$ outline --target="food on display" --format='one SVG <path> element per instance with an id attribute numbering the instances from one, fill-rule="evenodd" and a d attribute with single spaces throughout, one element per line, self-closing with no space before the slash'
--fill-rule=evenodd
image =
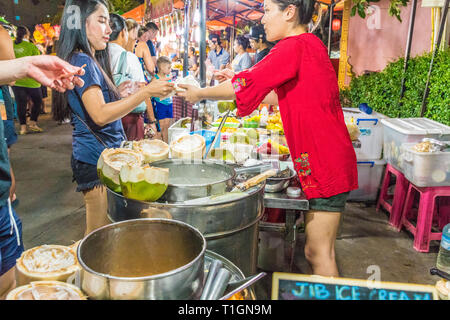
<path id="1" fill-rule="evenodd" d="M 247 160 L 252 157 L 252 152 L 254 148 L 254 146 L 253 145 L 234 143 L 226 143 L 223 145 L 223 149 L 230 151 L 233 155 L 236 163 L 243 163 Z"/>
<path id="2" fill-rule="evenodd" d="M 36 281 L 29 284 L 18 287 L 13 290 L 7 295 L 6 300 L 87 300 L 87 298 L 79 288 L 73 285 L 64 282 L 58 281 Z"/>
<path id="3" fill-rule="evenodd" d="M 450 300 L 450 281 L 444 280 L 446 279 L 440 279 L 436 284 L 436 289 L 438 293 L 439 298 L 442 300 Z"/>
<path id="4" fill-rule="evenodd" d="M 274 151 L 279 154 L 289 154 L 290 152 L 288 148 L 288 147 L 282 145 L 271 139 L 269 139 L 268 142 L 271 146 L 272 153 Z"/>
<path id="5" fill-rule="evenodd" d="M 105 149 L 101 154 L 97 164 L 97 170 L 100 181 L 113 191 L 120 193 L 121 191 L 119 176 L 121 167 L 126 164 L 132 166 L 140 166 L 143 160 L 143 156 L 139 153 L 130 149 L 120 148 L 112 148 L 110 149 Z"/>
<path id="6" fill-rule="evenodd" d="M 225 161 L 231 162 L 235 162 L 236 160 L 232 151 L 229 150 L 224 148 L 216 148 L 211 150 L 207 157 L 209 159 Z"/>
<path id="7" fill-rule="evenodd" d="M 234 110 L 237 108 L 234 100 L 223 100 L 217 102 L 218 110 L 221 113 L 225 112 L 229 110 L 233 111 Z"/>
<path id="8" fill-rule="evenodd" d="M 206 151 L 206 145 L 204 137 L 200 135 L 196 134 L 188 135 L 190 134 L 180 137 L 174 141 L 170 145 L 170 150 L 172 159 L 188 159 L 186 160 L 195 159 L 202 159 Z"/>
<path id="9" fill-rule="evenodd" d="M 144 163 L 149 163 L 161 160 L 168 159 L 169 155 L 169 145 L 161 140 L 157 139 L 149 140 L 151 139 L 146 139 L 138 141 L 132 141 L 132 149 L 142 154 Z"/>
<path id="10" fill-rule="evenodd" d="M 418 143 L 414 146 L 413 145 L 413 150 L 417 152 L 432 152 L 433 150 L 433 145 L 430 141 L 427 141 Z"/>
<path id="11" fill-rule="evenodd" d="M 351 140 L 354 141 L 358 140 L 358 139 L 361 134 L 361 133 L 358 127 L 355 122 L 354 118 L 352 117 L 350 118 L 345 120 L 345 121 L 350 137 Z"/>
<path id="12" fill-rule="evenodd" d="M 144 166 L 136 165 L 132 165 L 124 164 L 121 169 L 119 178 L 123 196 L 131 199 L 154 202 L 160 198 L 168 188 L 169 176 L 169 169 L 163 168 L 152 167 L 148 165 Z"/>
<path id="13" fill-rule="evenodd" d="M 250 144 L 250 139 L 245 132 L 234 132 L 229 138 L 229 142 L 232 143 Z"/>
<path id="14" fill-rule="evenodd" d="M 48 280 L 54 280 L 65 281 L 79 269 L 75 251 L 69 247 L 58 245 L 43 245 L 24 251 L 16 263 L 17 277 L 17 282 L 18 286 L 27 284 L 33 281 Z"/>
<path id="15" fill-rule="evenodd" d="M 289 150 L 287 147 L 283 146 L 276 142 L 271 139 L 268 140 L 268 141 L 260 145 L 256 150 L 258 155 L 262 158 L 275 158 L 283 161 L 287 159 L 290 155 Z"/>

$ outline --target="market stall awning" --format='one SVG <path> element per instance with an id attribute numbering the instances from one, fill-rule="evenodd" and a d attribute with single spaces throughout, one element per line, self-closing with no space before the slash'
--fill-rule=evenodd
<path id="1" fill-rule="evenodd" d="M 137 22 L 141 22 L 143 20 L 145 9 L 145 4 L 142 4 L 137 7 L 121 15 L 125 18 L 131 18 L 137 21 Z"/>
<path id="2" fill-rule="evenodd" d="M 209 29 L 224 28 L 233 25 L 233 17 L 235 14 L 235 21 L 236 23 L 242 20 L 249 22 L 253 21 L 257 21 L 261 19 L 263 15 L 263 0 L 207 0 L 207 20 L 206 24 Z M 174 8 L 180 9 L 184 8 L 184 0 L 174 0 Z"/>

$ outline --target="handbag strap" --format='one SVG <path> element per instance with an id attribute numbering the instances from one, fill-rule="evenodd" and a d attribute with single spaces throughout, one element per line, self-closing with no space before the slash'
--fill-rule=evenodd
<path id="1" fill-rule="evenodd" d="M 81 117 L 70 105 L 69 103 L 68 105 L 71 110 L 75 115 L 85 126 L 94 136 L 105 148 L 108 148 L 107 144 L 93 131 L 90 127 Z M 86 109 L 79 94 L 75 88 L 73 91 L 74 92 L 75 92 L 81 106 L 85 109 Z"/>
<path id="2" fill-rule="evenodd" d="M 127 51 L 123 51 L 120 56 L 119 61 L 119 63 L 117 73 L 118 74 L 122 75 L 122 78 L 126 73 L 126 66 L 127 68 L 126 61 Z"/>

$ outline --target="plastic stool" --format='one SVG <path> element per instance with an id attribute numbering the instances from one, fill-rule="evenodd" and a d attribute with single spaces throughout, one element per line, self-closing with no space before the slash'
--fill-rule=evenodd
<path id="1" fill-rule="evenodd" d="M 450 197 L 450 186 L 436 187 L 418 187 L 410 183 L 408 190 L 404 208 L 402 214 L 402 225 L 414 235 L 414 250 L 421 252 L 429 252 L 429 245 L 431 240 L 440 240 L 443 232 L 432 232 L 433 217 L 438 213 L 439 229 L 442 230 L 443 226 L 450 221 L 450 214 L 442 212 L 442 214 L 436 210 L 436 197 Z M 419 205 L 417 216 L 416 227 L 409 220 L 408 214 L 412 209 L 414 198 L 414 192 L 418 192 L 420 194 Z"/>
<path id="2" fill-rule="evenodd" d="M 404 202 L 406 197 L 406 193 L 408 189 L 409 182 L 400 171 L 396 169 L 388 163 L 386 166 L 385 172 L 381 188 L 376 210 L 379 211 L 381 206 L 390 213 L 389 224 L 395 227 L 397 231 L 400 231 L 402 226 L 402 214 Z M 396 175 L 396 182 L 394 194 L 392 201 L 392 205 L 386 201 L 391 198 L 387 195 L 391 175 Z"/>

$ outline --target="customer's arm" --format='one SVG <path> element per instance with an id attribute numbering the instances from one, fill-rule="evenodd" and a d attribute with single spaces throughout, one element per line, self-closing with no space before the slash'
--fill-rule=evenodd
<path id="1" fill-rule="evenodd" d="M 159 97 L 163 97 L 169 94 L 173 89 L 173 84 L 166 81 L 153 79 L 151 83 L 141 88 L 135 93 L 123 99 L 108 103 L 105 102 L 101 88 L 96 85 L 94 85 L 86 89 L 82 95 L 82 100 L 85 107 L 93 121 L 99 126 L 103 126 L 121 118 L 129 113 L 141 103 L 152 96 Z"/>
<path id="2" fill-rule="evenodd" d="M 53 56 L 43 55 L 41 56 L 31 56 L 10 60 L 6 60 L 0 61 L 0 85 L 8 84 L 19 79 L 29 77 L 34 79 L 43 85 L 61 92 L 65 91 L 67 89 L 71 90 L 76 85 L 81 86 L 85 83 L 74 74 L 82 75 L 84 72 L 81 68 L 73 66 L 60 58 Z"/>

